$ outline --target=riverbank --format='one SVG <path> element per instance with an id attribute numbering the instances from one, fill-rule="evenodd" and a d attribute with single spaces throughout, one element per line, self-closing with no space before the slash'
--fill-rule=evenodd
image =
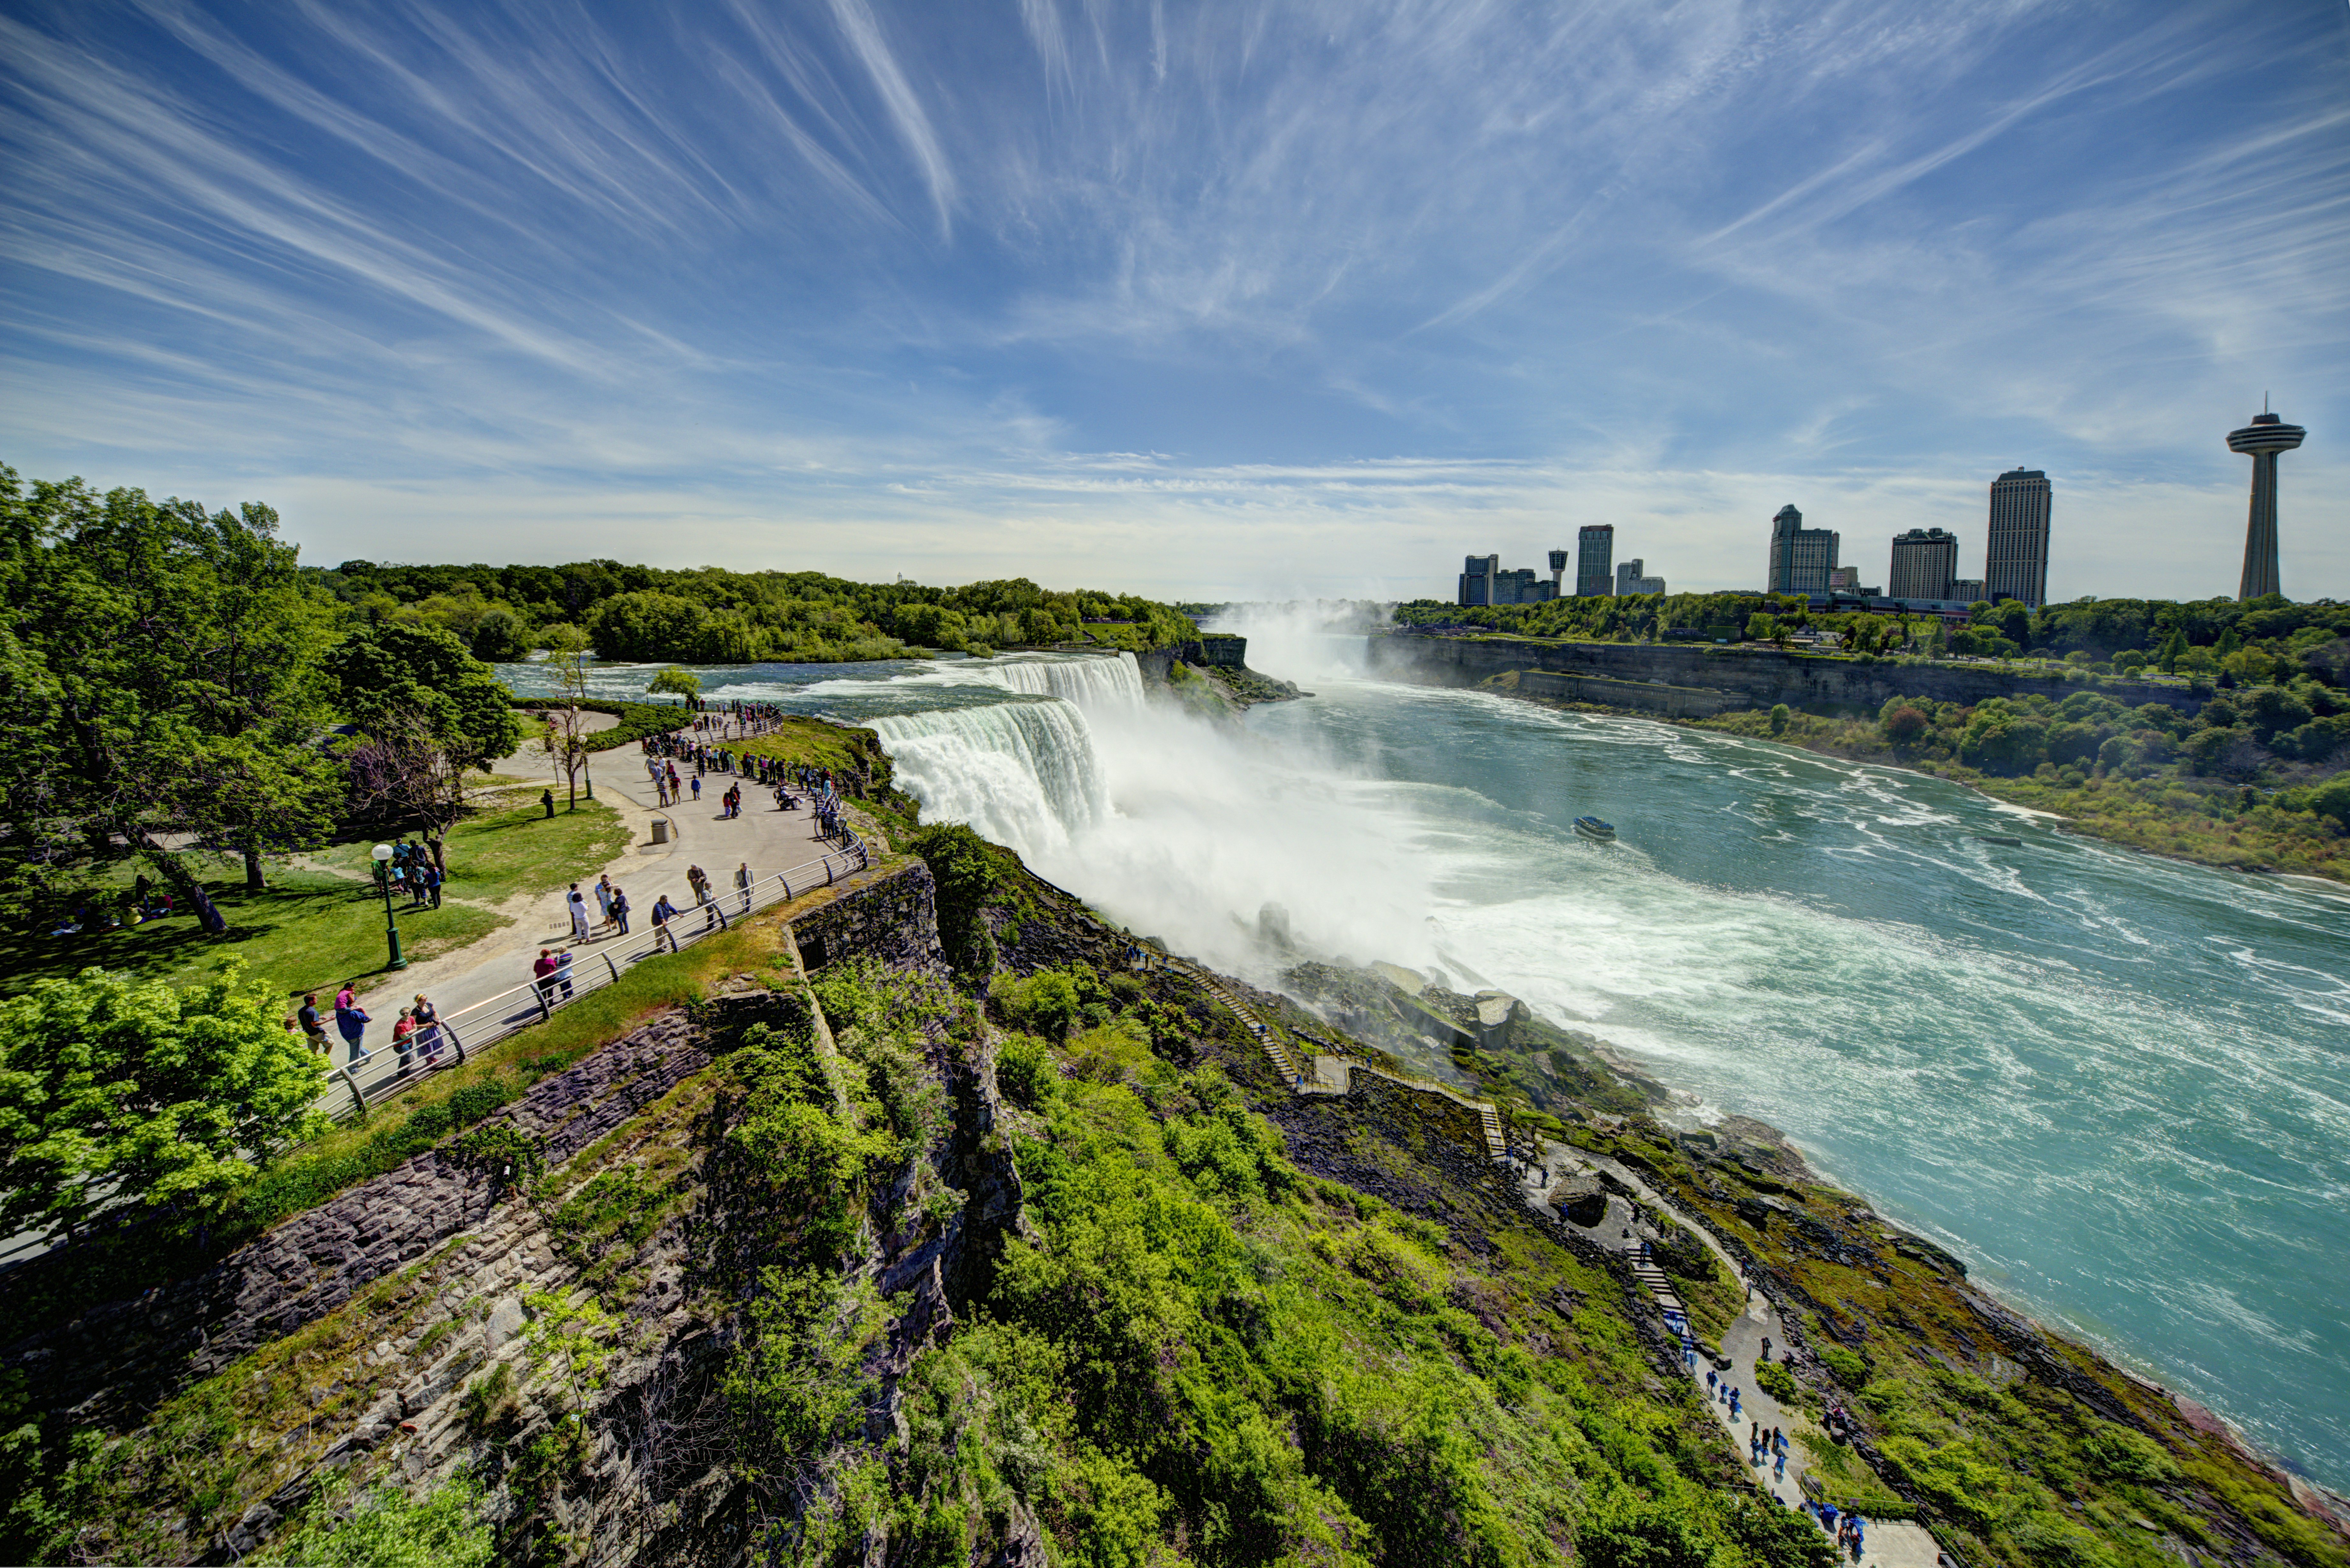
<path id="1" fill-rule="evenodd" d="M 1747 711 L 1703 718 L 1675 717 L 1608 704 L 1563 701 L 1495 686 L 1497 692 L 1560 711 L 1596 711 L 1765 740 L 1847 760 L 1903 767 L 1964 785 L 1994 799 L 2047 815 L 2067 831 L 2187 863 L 2250 873 L 2286 873 L 2350 886 L 2350 833 L 2324 818 L 2278 810 L 2273 799 L 2224 780 L 2161 774 L 2137 779 L 2095 776 L 2004 777 L 1946 760 L 1922 759 L 1885 739 L 1877 724 L 1791 711 L 1775 730 L 1769 712 Z"/>

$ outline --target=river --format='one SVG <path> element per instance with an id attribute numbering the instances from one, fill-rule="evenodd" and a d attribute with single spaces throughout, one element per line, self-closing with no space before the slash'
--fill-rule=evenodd
<path id="1" fill-rule="evenodd" d="M 1360 674 L 1360 642 L 1266 619 L 1248 624 L 1252 664 L 1316 691 L 1216 726 L 1145 703 L 1130 659 L 1029 658 L 918 665 L 702 669 L 707 694 L 769 699 L 876 727 L 928 819 L 967 820 L 1138 931 L 1264 982 L 1278 966 L 1253 939 L 1258 909 L 1280 903 L 1299 942 L 1326 955 L 1435 970 L 1460 990 L 1498 985 L 1555 1021 L 1601 1036 L 1692 1098 L 1692 1119 L 1741 1112 L 1783 1127 L 1822 1172 L 1960 1255 L 1989 1288 L 2239 1421 L 2254 1438 L 2323 1481 L 2350 1490 L 2350 1345 L 2340 1283 L 2350 1244 L 2350 898 L 2338 887 L 2207 870 L 2101 846 L 1941 779 L 1640 720 L 1555 712 L 1497 696 L 1373 681 Z M 1613 846 L 1578 839 L 1568 825 L 1586 812 L 1617 824 Z M 600 667 L 607 693 L 641 691 L 647 667 Z M 518 691 L 538 687 L 538 670 L 510 667 Z"/>

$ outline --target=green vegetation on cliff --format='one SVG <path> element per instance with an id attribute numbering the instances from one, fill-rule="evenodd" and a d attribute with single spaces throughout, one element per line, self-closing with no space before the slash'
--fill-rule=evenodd
<path id="1" fill-rule="evenodd" d="M 1005 646 L 1081 642 L 1137 652 L 1198 635 L 1191 621 L 1169 607 L 1139 597 L 1091 590 L 1050 592 L 1025 579 L 985 581 L 949 589 L 910 583 L 862 584 L 812 572 L 737 572 L 714 567 L 673 571 L 599 560 L 555 566 L 394 566 L 351 560 L 316 576 L 320 584 L 360 618 L 437 625 L 460 635 L 481 659 L 507 661 L 545 642 L 551 627 L 567 624 L 585 629 L 602 659 L 697 663 L 852 661 L 905 656 L 910 647 L 986 653 Z"/>
<path id="2" fill-rule="evenodd" d="M 2191 719 L 2165 703 L 2129 708 L 2092 691 L 2076 691 L 2055 702 L 2037 694 L 1965 705 L 1898 698 L 1887 701 L 1876 721 L 1795 713 L 1781 727 L 1768 715 L 1749 711 L 1693 722 L 1698 727 L 1762 736 L 1842 756 L 1930 768 L 2010 801 L 2062 815 L 2075 829 L 2131 846 L 2229 867 L 2288 871 L 2350 880 L 2350 775 L 2340 765 L 2350 753 L 2350 693 L 2314 683 L 2299 688 L 2272 686 L 2218 694 Z"/>

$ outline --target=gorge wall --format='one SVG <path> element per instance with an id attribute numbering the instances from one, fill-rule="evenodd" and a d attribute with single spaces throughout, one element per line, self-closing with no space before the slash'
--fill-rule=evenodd
<path id="1" fill-rule="evenodd" d="M 1369 668 L 1383 678 L 1425 684 L 1478 687 L 1499 676 L 1516 674 L 1515 690 L 1527 696 L 1598 703 L 1688 718 L 1781 703 L 1808 711 L 1876 710 L 1898 695 L 1970 704 L 1991 698 L 2041 694 L 2056 701 L 2083 687 L 2061 679 L 2018 675 L 1987 666 L 1856 660 L 1761 649 L 1534 640 L 1501 637 L 1461 638 L 1396 630 L 1368 639 Z M 2097 690 L 2127 705 L 2159 701 L 2192 714 L 2204 700 L 2184 690 L 2138 681 L 2116 681 Z"/>

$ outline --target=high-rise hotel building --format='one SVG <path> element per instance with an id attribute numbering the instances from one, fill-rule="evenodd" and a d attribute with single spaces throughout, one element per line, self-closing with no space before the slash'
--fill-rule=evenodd
<path id="1" fill-rule="evenodd" d="M 1888 597 L 1898 600 L 1947 600 L 1952 597 L 1958 566 L 1959 543 L 1955 535 L 1941 528 L 1913 528 L 1893 537 Z"/>
<path id="2" fill-rule="evenodd" d="M 1830 592 L 1829 574 L 1838 566 L 1839 535 L 1834 531 L 1803 528 L 1800 510 L 1787 504 L 1774 516 L 1769 560 L 1764 585 L 1765 593 L 1825 596 Z"/>
<path id="3" fill-rule="evenodd" d="M 1579 597 L 1606 597 L 1611 595 L 1614 587 L 1612 553 L 1614 528 L 1608 524 L 1581 526 L 1578 535 L 1575 594 Z"/>
<path id="4" fill-rule="evenodd" d="M 2045 602 L 2052 488 L 2043 472 L 2019 468 L 2002 473 L 1991 483 L 1985 587 L 1990 598 L 2011 597 L 2036 609 Z"/>

